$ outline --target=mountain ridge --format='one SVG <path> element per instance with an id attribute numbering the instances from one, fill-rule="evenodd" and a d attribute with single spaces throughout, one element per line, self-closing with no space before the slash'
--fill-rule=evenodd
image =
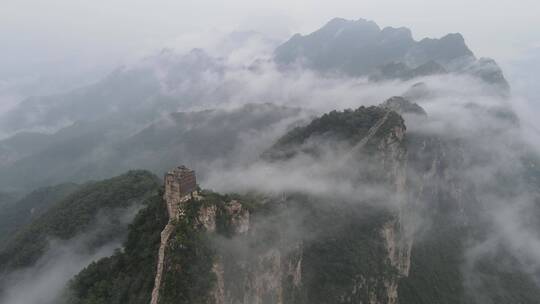
<path id="1" fill-rule="evenodd" d="M 458 33 L 453 33 L 445 35 L 440 38 L 424 38 L 418 41 L 414 40 L 410 29 L 387 27 L 382 29 L 374 22 L 363 19 L 353 20 L 334 18 L 321 28 L 307 35 L 296 34 L 290 39 L 275 49 L 274 55 L 275 61 L 283 66 L 297 65 L 324 73 L 342 73 L 352 76 L 369 76 L 373 79 L 407 79 L 419 76 L 426 76 L 448 71 L 452 72 L 469 74 L 480 78 L 488 83 L 500 86 L 503 91 L 509 90 L 509 86 L 500 69 L 493 59 L 478 60 L 472 51 L 468 48 L 462 35 Z M 390 73 L 385 73 L 384 66 L 393 63 L 399 63 L 403 65 L 401 75 L 394 75 Z M 414 70 L 430 62 L 438 63 L 443 69 L 438 68 L 433 71 L 424 69 L 424 74 Z M 477 72 L 469 72 L 470 68 Z"/>
<path id="2" fill-rule="evenodd" d="M 120 249 L 88 265 L 69 282 L 60 303 L 73 304 L 174 303 L 226 304 L 435 304 L 536 303 L 540 297 L 534 247 L 528 244 L 538 227 L 540 162 L 521 136 L 520 123 L 505 94 L 485 94 L 493 86 L 504 91 L 507 83 L 495 60 L 475 57 L 460 33 L 449 34 L 438 39 L 414 40 L 409 28 L 381 28 L 373 21 L 335 18 L 310 35 L 296 35 L 276 49 L 277 76 L 296 68 L 301 80 L 330 75 L 328 88 L 341 92 L 340 82 L 349 82 L 356 88 L 400 83 L 400 87 L 378 94 L 392 97 L 385 100 L 370 92 L 356 103 L 339 103 L 343 94 L 330 94 L 320 112 L 269 103 L 247 104 L 237 108 L 182 111 L 177 106 L 219 96 L 229 97 L 243 86 L 224 86 L 225 61 L 197 49 L 179 57 L 167 50 L 141 64 L 142 69 L 119 69 L 97 87 L 89 96 L 108 106 L 84 116 L 84 108 L 69 113 L 69 94 L 59 99 L 60 106 L 43 117 L 76 117 L 76 123 L 51 135 L 22 133 L 0 143 L 0 152 L 8 151 L 0 160 L 11 172 L 0 173 L 0 184 L 29 187 L 67 179 L 77 182 L 113 174 L 124 167 L 140 167 L 157 173 L 182 163 L 197 170 L 204 186 L 220 188 L 219 192 L 191 185 L 189 196 L 182 196 L 183 179 L 170 183 L 166 174 L 164 186 L 150 171 L 132 171 L 110 179 L 71 186 L 47 199 L 47 188 L 31 194 L 18 215 L 28 215 L 28 207 L 44 199 L 44 209 L 0 249 L 0 283 L 11 273 L 38 263 L 48 250 L 82 235 L 102 212 L 112 223 L 97 222 L 98 230 L 82 240 L 84 252 L 113 239 L 119 242 L 125 234 L 127 222 L 118 212 L 138 212 Z M 151 90 L 137 96 L 131 109 L 128 94 L 116 103 L 107 104 L 108 96 L 122 95 L 122 89 L 150 79 Z M 215 85 L 209 94 L 199 81 L 209 79 Z M 472 94 L 463 89 L 474 82 L 482 93 Z M 7 195 L 0 211 L 12 205 L 14 198 Z M 262 63 L 258 62 L 240 68 L 241 74 Z M 525 213 L 527 228 L 514 220 Z M 30 108 L 39 109 L 41 102 L 32 100 Z M 147 69 L 157 73 L 157 79 L 145 74 Z M 289 102 L 304 97 L 293 92 Z M 86 101 L 77 94 L 75 104 Z M 272 93 L 265 101 L 282 95 Z M 185 93 L 181 100 L 170 97 Z M 417 77 L 422 81 L 410 86 Z"/>

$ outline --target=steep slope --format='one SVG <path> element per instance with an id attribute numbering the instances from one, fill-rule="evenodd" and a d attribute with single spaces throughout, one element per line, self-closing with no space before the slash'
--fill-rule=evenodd
<path id="1" fill-rule="evenodd" d="M 411 252 L 411 265 L 409 275 L 400 280 L 398 294 L 400 303 L 536 303 L 540 293 L 540 288 L 536 282 L 537 275 L 527 269 L 526 264 L 531 262 L 523 258 L 522 254 L 503 240 L 493 219 L 502 210 L 513 209 L 523 194 L 531 197 L 533 201 L 538 199 L 536 172 L 537 159 L 529 156 L 529 147 L 514 133 L 520 126 L 510 107 L 501 108 L 478 105 L 465 104 L 461 114 L 474 116 L 475 123 L 464 130 L 443 112 L 443 117 L 432 117 L 421 108 L 401 97 L 394 97 L 384 103 L 403 113 L 417 113 L 423 119 L 408 119 L 408 127 L 413 130 L 408 133 L 408 179 L 413 182 L 408 192 L 414 200 L 411 204 L 415 211 L 418 228 Z M 434 131 L 429 127 L 435 121 L 447 123 L 444 131 Z M 534 203 L 530 212 L 535 213 L 539 211 Z M 493 175 L 489 177 L 482 176 L 486 171 Z"/>
<path id="2" fill-rule="evenodd" d="M 532 274 L 527 271 L 517 255 L 502 244 L 492 244 L 488 253 L 472 253 L 475 247 L 482 247 L 494 228 L 490 223 L 490 208 L 496 208 L 488 202 L 482 202 L 484 190 L 479 189 L 479 183 L 469 183 L 463 175 L 474 165 L 467 163 L 472 154 L 464 139 L 459 140 L 414 134 L 410 134 L 409 163 L 420 176 L 417 206 L 423 225 L 420 229 L 411 251 L 411 266 L 409 276 L 401 280 L 399 287 L 399 303 L 536 303 L 540 293 L 540 289 L 536 283 Z M 508 180 L 495 182 L 499 190 L 489 189 L 501 196 L 507 196 Z M 507 172 L 500 176 L 505 179 L 514 174 Z M 513 179 L 520 179 L 514 175 Z"/>
<path id="3" fill-rule="evenodd" d="M 477 60 L 473 53 L 467 46 L 462 35 L 456 33 L 447 35 L 439 39 L 426 38 L 415 42 L 409 29 L 387 27 L 382 29 L 374 22 L 361 19 L 355 21 L 335 18 L 320 29 L 305 36 L 297 34 L 275 50 L 275 61 L 282 65 L 298 65 L 325 73 L 341 73 L 354 76 L 368 76 L 373 80 L 396 79 L 409 79 L 417 77 L 450 72 L 464 73 L 479 77 L 489 83 L 498 85 L 504 90 L 508 90 L 509 86 L 504 77 L 501 70 L 492 59 L 483 59 Z"/>
<path id="4" fill-rule="evenodd" d="M 283 138 L 298 138 L 293 142 L 282 138 L 272 150 L 279 150 L 286 141 L 287 149 L 302 148 L 302 142 L 320 138 L 321 133 L 341 141 L 340 134 L 358 134 L 347 145 L 353 165 L 358 158 L 381 166 L 368 172 L 362 170 L 355 176 L 378 184 L 390 192 L 377 197 L 347 200 L 331 196 L 319 197 L 299 192 L 280 195 L 230 196 L 205 191 L 169 210 L 174 229 L 168 239 L 164 255 L 162 284 L 159 290 L 159 303 L 317 303 L 370 301 L 376 303 L 396 303 L 398 279 L 408 273 L 409 244 L 398 214 L 405 203 L 394 196 L 402 192 L 405 155 L 403 132 L 405 128 L 399 115 L 386 109 L 374 107 L 328 114 L 332 116 L 352 118 L 351 125 L 342 125 L 339 118 L 325 123 L 327 116 L 315 120 L 311 125 L 293 131 L 301 137 L 289 135 Z M 79 275 L 73 283 L 78 297 L 75 303 L 121 303 L 116 292 L 106 287 L 107 292 L 100 292 L 98 280 L 83 281 L 109 266 L 109 260 L 102 260 Z M 272 162 L 286 162 L 292 159 L 288 158 L 273 158 Z M 164 193 L 164 199 L 171 199 L 178 194 Z M 127 249 L 120 256 L 126 258 L 133 253 Z M 124 286 L 132 286 L 135 280 L 128 280 Z M 320 156 L 309 151 L 315 160 Z M 112 278 L 118 277 L 119 273 L 114 271 Z M 150 297 L 148 289 L 144 297 Z M 357 124 L 364 126 L 356 129 Z"/>
<path id="5" fill-rule="evenodd" d="M 138 304 L 148 304 L 153 286 L 157 259 L 157 255 L 160 242 L 160 233 L 168 220 L 167 210 L 161 192 L 149 198 L 144 209 L 140 211 L 129 228 L 128 239 L 124 242 L 122 251 L 118 251 L 112 256 L 93 263 L 86 268 L 71 281 L 63 301 L 67 303 L 87 304 L 119 304 L 123 303 Z"/>
<path id="6" fill-rule="evenodd" d="M 397 113 L 389 111 L 380 107 L 370 106 L 372 107 L 361 107 L 355 110 L 346 110 L 342 112 L 335 111 L 325 114 L 303 127 L 297 127 L 278 139 L 274 146 L 263 154 L 263 158 L 271 159 L 276 158 L 290 157 L 301 151 L 306 152 L 315 152 L 318 145 L 315 140 L 343 142 L 353 146 L 362 142 L 370 140 L 373 135 L 381 136 L 392 130 L 393 126 L 402 123 L 402 119 Z"/>
<path id="7" fill-rule="evenodd" d="M 129 67 L 120 68 L 96 84 L 54 96 L 30 97 L 0 117 L 1 134 L 14 134 L 11 138 L 0 141 L 0 186 L 2 191 L 18 191 L 29 183 L 24 191 L 69 181 L 77 182 L 111 177 L 132 168 L 142 168 L 159 173 L 180 162 L 194 166 L 201 160 L 189 154 L 195 151 L 186 151 L 195 144 L 175 146 L 174 152 L 160 151 L 156 157 L 146 157 L 155 152 L 156 147 L 148 147 L 144 134 L 166 129 L 167 136 L 173 128 L 167 126 L 167 122 L 175 122 L 180 115 L 172 114 L 180 110 L 188 112 L 194 108 L 207 108 L 222 104 L 236 104 L 246 102 L 281 102 L 291 104 L 297 96 L 294 89 L 282 93 L 271 88 L 263 91 L 253 80 L 249 90 L 242 90 L 245 79 L 264 81 L 275 72 L 273 63 L 262 60 L 231 66 L 222 58 L 214 57 L 202 50 L 196 49 L 186 54 L 178 54 L 168 49 Z M 439 39 L 413 40 L 410 30 L 403 28 L 381 28 L 373 22 L 363 20 L 353 21 L 335 19 L 319 30 L 309 35 L 296 35 L 275 50 L 275 61 L 281 66 L 298 65 L 326 73 L 334 73 L 356 76 L 368 76 L 373 80 L 398 79 L 406 80 L 435 74 L 456 73 L 477 76 L 488 82 L 506 86 L 503 73 L 493 60 L 474 57 L 460 34 L 451 34 Z M 286 68 L 277 73 L 296 79 Z M 215 141 L 226 147 L 235 140 Z M 132 151 L 129 146 L 135 142 L 138 150 Z M 245 130 L 248 134 L 254 129 L 261 131 L 260 127 Z M 179 154 L 186 155 L 186 159 L 177 159 Z M 240 35 L 231 41 L 245 39 Z M 160 133 L 155 138 L 165 138 Z M 167 159 L 160 163 L 156 159 Z"/>
<path id="8" fill-rule="evenodd" d="M 19 228 L 24 226 L 36 219 L 49 209 L 53 205 L 66 197 L 78 189 L 80 185 L 70 183 L 37 189 L 28 194 L 21 199 L 15 200 L 7 205 L 0 208 L 0 245 L 0 251 L 3 250 L 4 246 L 13 235 Z"/>
<path id="9" fill-rule="evenodd" d="M 335 18 L 328 22 L 324 27 L 308 35 L 304 36 L 297 34 L 276 49 L 275 54 L 275 60 L 282 64 L 289 64 L 304 59 L 307 67 L 322 71 L 341 70 L 347 74 L 356 75 L 366 74 L 372 69 L 400 58 L 404 57 L 408 50 L 415 45 L 410 30 L 403 28 L 387 28 L 382 31 L 376 23 L 362 19 L 351 21 L 339 18 Z"/>
<path id="10" fill-rule="evenodd" d="M 222 56 L 212 55 L 201 49 L 196 48 L 183 54 L 171 49 L 164 49 L 129 65 L 117 67 L 112 72 L 95 83 L 72 90 L 51 95 L 29 97 L 0 115 L 0 130 L 2 135 L 25 131 L 44 132 L 52 132 L 75 122 L 84 122 L 100 120 L 113 115 L 121 120 L 136 117 L 140 123 L 149 123 L 160 117 L 162 113 L 168 113 L 184 109 L 201 108 L 201 103 L 208 102 L 214 103 L 230 96 L 230 88 L 223 87 L 225 79 L 224 74 L 233 62 L 227 62 L 226 57 L 232 53 L 233 61 L 246 60 L 250 62 L 237 62 L 233 65 L 248 66 L 253 59 L 248 59 L 245 48 L 251 48 L 254 44 L 272 49 L 277 43 L 259 33 L 253 32 L 234 32 L 221 40 L 214 50 L 207 50 L 213 53 L 218 52 Z M 233 54 L 242 49 L 241 59 Z"/>
<path id="11" fill-rule="evenodd" d="M 32 266 L 49 248 L 51 239 L 68 240 L 85 233 L 96 223 L 98 229 L 93 237 L 89 237 L 85 242 L 85 248 L 91 250 L 122 236 L 126 228 L 120 217 L 128 207 L 134 207 L 143 202 L 145 198 L 156 192 L 159 188 L 159 180 L 149 172 L 143 171 L 131 171 L 123 175 L 108 180 L 86 184 L 57 202 L 29 224 L 20 229 L 3 247 L 0 253 L 0 275 L 5 275 L 16 269 Z M 111 220 L 99 222 L 100 217 Z M 110 222 L 110 226 L 105 225 Z"/>
<path id="12" fill-rule="evenodd" d="M 206 72 L 213 73 L 219 73 L 221 69 L 221 64 L 201 50 L 195 50 L 189 53 L 180 55 L 164 50 L 164 51 L 144 59 L 140 63 L 127 67 L 120 67 L 104 78 L 94 84 L 57 95 L 31 97 L 25 100 L 6 113 L 1 114 L 0 127 L 4 133 L 10 133 L 22 130 L 52 130 L 80 121 L 94 121 L 110 115 L 116 115 L 122 118 L 135 117 L 143 121 L 151 121 L 163 113 L 175 111 L 179 105 L 187 106 L 205 93 L 190 86 L 190 94 L 178 97 L 172 94 L 168 86 L 172 84 L 177 85 L 184 81 L 188 82 L 201 80 Z"/>
<path id="13" fill-rule="evenodd" d="M 531 167 L 532 158 L 524 158 L 526 171 L 518 164 L 495 180 L 468 180 L 468 174 L 473 167 L 492 166 L 490 161 L 497 161 L 497 154 L 486 154 L 475 131 L 465 135 L 424 133 L 417 125 L 407 135 L 402 117 L 417 117 L 413 124 L 429 124 L 431 118 L 423 108 L 401 97 L 393 97 L 378 107 L 365 107 L 341 112 L 335 111 L 315 119 L 308 125 L 294 129 L 280 139 L 262 157 L 267 166 L 303 170 L 297 163 L 328 167 L 326 155 L 331 149 L 335 176 L 328 176 L 327 182 L 350 180 L 358 188 L 376 189 L 376 194 L 360 191 L 348 196 L 329 186 L 323 195 L 301 190 L 273 193 L 254 193 L 247 195 L 223 195 L 203 190 L 175 208 L 169 208 L 168 218 L 172 228 L 164 246 L 161 283 L 158 288 L 157 303 L 431 303 L 535 303 L 540 295 L 533 273 L 526 272 L 523 259 L 503 243 L 498 243 L 487 252 L 476 252 L 475 248 L 491 244 L 494 225 L 486 208 L 493 207 L 484 201 L 486 192 L 510 198 L 517 192 L 530 191 L 521 187 L 534 189 L 540 175 Z M 73 283 L 77 294 L 72 303 L 120 303 L 127 298 L 140 304 L 151 299 L 151 279 L 120 279 L 133 268 L 142 267 L 143 259 L 115 267 L 110 280 L 102 279 L 113 261 L 128 261 L 135 254 L 132 248 L 100 262 L 81 273 Z M 153 227 L 152 255 L 146 255 L 155 271 L 159 244 L 157 239 L 165 220 Z M 480 130 L 489 140 L 501 130 Z M 125 291 L 143 282 L 145 288 L 129 293 Z M 512 182 L 523 178 L 530 182 L 528 186 Z M 164 193 L 165 202 L 176 194 Z M 132 230 L 133 238 L 146 237 Z M 344 167 L 339 167 L 338 160 L 344 159 Z"/>
<path id="14" fill-rule="evenodd" d="M 331 187 L 327 199 L 292 195 L 289 200 L 300 203 L 293 212 L 300 212 L 303 222 L 300 226 L 302 231 L 308 231 L 309 238 L 300 240 L 294 250 L 288 249 L 293 259 L 285 264 L 293 266 L 287 279 L 292 285 L 283 285 L 283 297 L 274 297 L 273 303 L 397 303 L 397 290 L 399 278 L 408 275 L 411 241 L 406 226 L 407 219 L 405 215 L 408 203 L 405 196 L 406 143 L 403 119 L 397 113 L 382 107 L 361 107 L 355 110 L 334 111 L 314 120 L 307 127 L 298 128 L 281 138 L 266 155 L 273 162 L 287 160 L 299 154 L 315 155 L 315 161 L 325 161 L 317 156 L 325 153 L 320 150 L 321 143 L 329 140 L 333 143 L 346 143 L 353 155 L 348 165 L 359 171 L 353 175 L 353 185 L 380 188 L 375 198 L 368 196 L 345 200 L 333 196 Z M 339 145 L 333 145 L 338 150 Z"/>

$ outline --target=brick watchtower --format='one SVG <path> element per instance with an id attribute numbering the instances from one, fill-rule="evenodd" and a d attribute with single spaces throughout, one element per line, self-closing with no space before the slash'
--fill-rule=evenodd
<path id="1" fill-rule="evenodd" d="M 184 203 L 197 194 L 197 187 L 195 171 L 183 166 L 179 166 L 165 174 L 164 181 L 165 188 L 164 199 L 166 201 L 169 215 L 169 217 L 177 219 L 184 215 L 185 211 L 184 207 Z"/>
<path id="2" fill-rule="evenodd" d="M 165 253 L 168 241 L 174 229 L 174 221 L 182 218 L 185 214 L 185 204 L 192 198 L 197 196 L 197 186 L 195 172 L 184 166 L 179 166 L 166 173 L 164 177 L 164 187 L 165 189 L 163 198 L 166 203 L 169 216 L 169 221 L 161 233 L 161 240 L 158 255 L 158 259 L 155 280 L 151 298 L 151 304 L 158 304 L 160 288 L 163 274 Z"/>

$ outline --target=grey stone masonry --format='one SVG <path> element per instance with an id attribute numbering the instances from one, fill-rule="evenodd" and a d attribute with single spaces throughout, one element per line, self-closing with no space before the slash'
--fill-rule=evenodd
<path id="1" fill-rule="evenodd" d="M 183 166 L 179 166 L 166 173 L 164 179 L 165 188 L 164 199 L 167 203 L 167 206 L 170 218 L 174 218 L 178 219 L 178 217 L 183 215 L 183 208 L 182 204 L 189 200 L 194 193 L 196 195 L 197 187 L 195 171 Z"/>
<path id="2" fill-rule="evenodd" d="M 193 197 L 197 198 L 197 187 L 195 171 L 183 166 L 179 166 L 166 173 L 164 179 L 164 185 L 165 191 L 163 197 L 167 205 L 169 220 L 167 224 L 161 233 L 161 241 L 158 256 L 158 260 L 154 285 L 151 298 L 151 304 L 158 304 L 163 273 L 165 253 L 168 241 L 174 229 L 174 221 L 182 218 L 185 214 L 185 203 Z"/>

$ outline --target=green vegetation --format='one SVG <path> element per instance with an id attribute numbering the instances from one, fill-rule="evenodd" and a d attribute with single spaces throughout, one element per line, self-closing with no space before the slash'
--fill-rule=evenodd
<path id="1" fill-rule="evenodd" d="M 470 266 L 465 256 L 468 242 L 474 233 L 471 227 L 457 226 L 447 213 L 442 216 L 435 217 L 428 233 L 415 241 L 411 254 L 411 267 L 409 276 L 400 281 L 398 293 L 401 304 L 429 304 L 433 303 L 448 304 L 497 303 L 513 303 L 532 304 L 537 303 L 540 298 L 540 292 L 536 284 L 528 274 L 523 271 L 524 266 L 519 264 L 511 254 L 499 248 L 493 248 L 491 254 L 479 258 L 476 264 Z"/>
<path id="2" fill-rule="evenodd" d="M 291 195 L 287 213 L 274 202 L 265 204 L 255 203 L 257 196 L 223 195 L 208 191 L 201 191 L 204 200 L 188 202 L 185 218 L 175 224 L 175 229 L 168 244 L 164 266 L 164 273 L 160 295 L 160 303 L 211 303 L 211 290 L 217 280 L 212 270 L 213 263 L 218 256 L 224 268 L 225 287 L 231 300 L 241 300 L 247 295 L 250 277 L 259 257 L 273 247 L 279 249 L 285 244 L 298 244 L 299 239 L 293 239 L 284 232 L 290 229 L 299 229 L 310 233 L 301 233 L 303 242 L 302 257 L 302 284 L 298 289 L 292 285 L 291 277 L 283 277 L 285 303 L 367 303 L 369 298 L 375 295 L 381 302 L 387 298 L 384 279 L 394 280 L 397 276 L 396 270 L 390 265 L 380 231 L 383 224 L 392 219 L 392 215 L 383 210 L 364 205 L 322 201 L 300 195 Z M 92 264 L 79 274 L 70 285 L 69 304 L 93 304 L 148 303 L 153 285 L 160 234 L 167 221 L 164 203 L 159 195 L 149 200 L 132 225 L 124 250 Z M 230 218 L 224 209 L 232 197 L 242 202 L 252 200 L 252 224 L 257 226 L 257 234 L 239 237 L 233 233 Z M 217 234 L 209 234 L 202 229 L 197 220 L 200 207 L 217 206 Z M 233 241 L 234 246 L 222 246 L 214 241 L 214 237 Z M 264 261 L 261 267 L 272 267 L 271 261 Z M 453 262 L 442 271 L 456 268 Z M 263 296 L 271 300 L 276 295 L 269 293 Z M 257 218 L 263 220 L 256 225 Z"/>
<path id="3" fill-rule="evenodd" d="M 429 232 L 429 237 L 425 237 L 417 240 L 413 245 L 412 252 L 410 275 L 400 281 L 399 288 L 399 296 L 401 304 L 426 304 L 431 303 L 450 304 L 465 303 L 465 290 L 464 279 L 461 267 L 464 263 L 464 241 L 465 231 L 451 226 L 448 221 L 444 221 L 444 225 L 435 224 Z"/>
<path id="4" fill-rule="evenodd" d="M 125 303 L 136 304 L 149 303 L 154 282 L 158 250 L 160 243 L 160 234 L 169 219 L 161 193 L 148 199 L 144 204 L 148 206 L 138 214 L 133 224 L 130 225 L 128 238 L 122 251 L 117 251 L 113 256 L 105 258 L 91 264 L 73 279 L 64 302 L 68 304 L 118 304 Z M 217 227 L 218 233 L 225 235 L 227 229 L 230 230 L 229 224 L 224 221 L 225 215 L 224 211 L 225 203 L 233 197 L 240 199 L 239 195 L 224 195 L 204 190 L 200 192 L 204 197 L 202 201 L 192 201 L 188 203 L 184 220 L 175 223 L 175 227 L 168 244 L 164 266 L 163 282 L 160 292 L 160 303 L 208 303 L 209 292 L 215 281 L 215 276 L 212 271 L 213 260 L 215 256 L 215 251 L 207 233 L 198 225 L 197 216 L 201 207 L 213 205 L 218 207 L 218 219 L 222 217 L 222 225 Z"/>
<path id="5" fill-rule="evenodd" d="M 49 239 L 54 238 L 62 240 L 67 240 L 74 237 L 88 229 L 97 219 L 99 213 L 108 214 L 112 219 L 127 207 L 133 206 L 158 191 L 160 184 L 156 177 L 147 171 L 131 171 L 120 176 L 106 180 L 87 184 L 55 204 L 31 223 L 23 228 L 8 242 L 0 253 L 0 272 L 31 265 L 38 260 L 47 249 Z M 125 228 L 118 222 L 116 226 L 104 232 L 88 242 L 90 248 L 99 246 L 125 233 Z"/>
<path id="6" fill-rule="evenodd" d="M 165 204 L 162 198 L 162 194 L 158 193 L 145 201 L 146 207 L 138 213 L 134 221 L 129 227 L 129 234 L 122 251 L 117 251 L 113 256 L 105 258 L 91 264 L 74 278 L 69 285 L 69 292 L 65 303 L 74 304 L 149 304 L 155 276 L 157 257 L 160 241 L 160 234 L 168 220 L 168 216 Z"/>
<path id="7" fill-rule="evenodd" d="M 302 298 L 292 303 L 369 303 L 370 293 L 374 293 L 379 300 L 386 299 L 386 288 L 384 284 L 385 279 L 395 279 L 397 275 L 396 269 L 391 266 L 387 256 L 387 252 L 380 232 L 383 224 L 391 219 L 391 214 L 379 208 L 373 208 L 365 205 L 340 203 L 315 204 L 311 202 L 304 205 L 304 210 L 310 210 L 305 216 L 306 229 L 314 235 L 313 239 L 307 241 L 304 248 L 302 266 Z"/>
<path id="8" fill-rule="evenodd" d="M 475 198 L 475 190 L 472 185 L 460 184 L 460 180 L 454 180 L 450 186 L 438 176 L 431 180 L 425 181 L 420 199 L 431 205 L 422 209 L 421 217 L 427 222 L 422 225 L 426 230 L 420 231 L 413 244 L 411 255 L 411 266 L 409 276 L 400 280 L 398 293 L 401 304 L 423 304 L 516 303 L 530 304 L 537 303 L 540 296 L 540 290 L 523 265 L 502 247 L 497 247 L 495 242 L 489 242 L 490 249 L 474 258 L 469 256 L 469 250 L 476 244 L 485 245 L 484 241 L 492 232 L 491 219 L 486 220 L 485 216 L 490 204 L 484 205 Z M 431 170 L 431 164 L 436 160 L 440 162 L 441 175 L 447 176 L 445 171 L 449 166 L 453 170 L 464 170 L 462 156 L 463 142 L 453 139 L 444 139 L 416 134 L 409 134 L 409 167 L 420 173 Z M 524 169 L 519 168 L 519 163 L 515 166 L 518 170 L 493 176 L 492 180 L 495 187 L 490 187 L 489 192 L 502 198 L 511 193 L 513 198 L 520 193 L 533 193 L 532 188 L 537 189 L 538 182 L 537 161 L 533 158 L 525 158 L 521 165 Z M 454 189 L 461 189 L 461 202 L 450 192 Z M 475 164 L 485 161 L 490 155 L 481 155 L 479 160 L 475 160 Z M 531 214 L 532 221 L 528 224 L 534 225 L 537 215 Z M 528 185 L 532 189 L 527 189 L 523 185 Z"/>
<path id="9" fill-rule="evenodd" d="M 349 109 L 342 111 L 331 111 L 314 120 L 306 126 L 295 128 L 279 139 L 273 147 L 262 155 L 266 159 L 287 158 L 293 156 L 300 147 L 305 152 L 317 152 L 313 151 L 314 147 L 301 147 L 301 145 L 306 144 L 309 139 L 320 139 L 345 142 L 353 145 L 357 143 L 366 136 L 370 128 L 371 128 L 388 113 L 388 110 L 380 107 L 373 106 L 367 107 L 362 106 L 354 110 Z M 393 126 L 403 125 L 403 120 L 399 114 L 391 112 L 386 121 L 375 135 L 376 138 L 382 138 Z"/>
<path id="10" fill-rule="evenodd" d="M 386 111 L 382 108 L 373 106 L 367 107 L 363 106 L 355 110 L 332 111 L 323 115 L 319 118 L 315 119 L 308 125 L 304 127 L 297 127 L 276 142 L 278 146 L 287 146 L 293 144 L 300 144 L 304 142 L 309 138 L 313 136 L 318 136 L 329 135 L 341 140 L 346 140 L 354 143 L 361 139 L 374 124 L 385 115 Z"/>
<path id="11" fill-rule="evenodd" d="M 159 303 L 168 303 L 205 304 L 209 302 L 210 295 L 209 291 L 214 284 L 216 279 L 212 269 L 214 254 L 215 254 L 207 235 L 204 230 L 197 229 L 195 220 L 202 204 L 196 201 L 192 201 L 187 204 L 186 218 L 175 223 L 175 229 L 169 242 L 166 250 L 164 266 L 163 284 L 160 292 Z M 212 200 L 217 198 L 218 195 L 212 195 Z"/>
<path id="12" fill-rule="evenodd" d="M 54 186 L 41 188 L 32 192 L 21 199 L 12 202 L 3 206 L 0 210 L 0 250 L 3 250 L 3 246 L 18 229 L 26 225 L 43 214 L 51 206 L 55 203 L 63 199 L 78 189 L 79 185 L 72 183 L 66 183 Z"/>
<path id="13" fill-rule="evenodd" d="M 143 112 L 133 115 L 132 110 L 138 111 L 143 109 L 120 106 L 113 116 L 107 116 L 97 120 L 89 119 L 87 110 L 78 122 L 49 135 L 35 134 L 31 138 L 17 134 L 12 139 L 0 140 L 0 154 L 20 151 L 15 155 L 14 162 L 0 167 L 0 191 L 5 190 L 35 189 L 41 187 L 68 181 L 79 183 L 93 179 L 102 179 L 118 175 L 133 168 L 147 169 L 159 175 L 174 166 L 188 160 L 192 160 L 203 163 L 218 160 L 229 160 L 237 157 L 237 148 L 245 142 L 243 135 L 247 132 L 257 134 L 282 121 L 294 120 L 300 113 L 300 109 L 266 104 L 249 104 L 233 110 L 209 110 L 185 112 L 178 112 L 175 98 L 165 98 L 161 95 L 158 102 L 152 107 L 144 107 Z M 103 101 L 103 94 L 99 93 L 93 98 L 69 95 L 68 100 L 77 99 L 80 105 L 94 105 Z M 113 103 L 123 100 L 129 101 L 140 100 L 141 96 L 112 98 L 109 94 L 103 106 L 107 108 Z M 27 144 L 14 144 L 13 139 L 24 137 Z M 142 87 L 125 88 L 129 93 Z M 155 113 L 149 115 L 146 110 Z"/>
<path id="14" fill-rule="evenodd" d="M 162 289 L 160 295 L 160 303 L 208 303 L 210 299 L 210 290 L 215 285 L 216 278 L 212 270 L 213 263 L 219 254 L 225 262 L 225 283 L 227 288 L 236 294 L 238 279 L 230 273 L 240 274 L 235 267 L 241 257 L 235 255 L 231 260 L 223 248 L 217 248 L 216 244 L 212 241 L 214 237 L 229 239 L 235 236 L 231 216 L 226 209 L 227 203 L 233 200 L 238 201 L 244 209 L 253 212 L 262 208 L 259 198 L 256 194 L 247 195 L 231 194 L 224 195 L 203 189 L 201 193 L 203 199 L 199 201 L 192 201 L 186 204 L 186 215 L 184 219 L 176 223 L 172 238 L 169 242 L 166 254 L 165 267 Z M 200 207 L 216 206 L 216 233 L 208 233 L 201 226 L 197 219 Z"/>

